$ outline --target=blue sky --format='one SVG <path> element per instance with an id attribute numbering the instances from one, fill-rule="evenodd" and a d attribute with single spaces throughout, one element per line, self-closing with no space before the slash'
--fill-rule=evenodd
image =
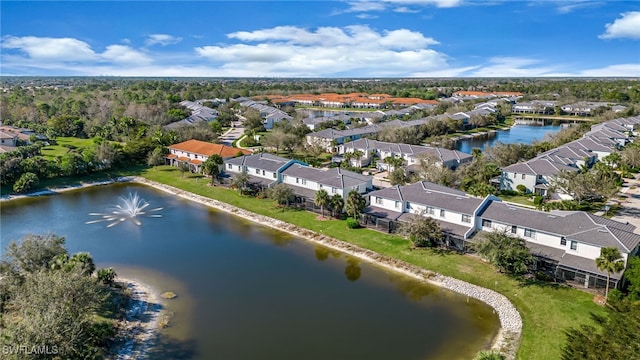
<path id="1" fill-rule="evenodd" d="M 587 1 L 583 0 L 509 1 L 431 0 L 343 1 L 139 1 L 70 1 L 2 1 L 0 5 L 1 23 L 0 71 L 1 75 L 62 76 L 274 77 L 477 77 L 614 76 L 640 77 L 640 1 Z"/>

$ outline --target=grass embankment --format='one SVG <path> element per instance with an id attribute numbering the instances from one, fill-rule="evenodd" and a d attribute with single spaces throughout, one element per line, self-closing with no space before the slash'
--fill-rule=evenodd
<path id="1" fill-rule="evenodd" d="M 42 148 L 42 155 L 50 159 L 54 159 L 63 156 L 72 150 L 76 150 L 81 153 L 83 149 L 92 147 L 94 143 L 93 139 L 83 139 L 72 137 L 59 137 L 55 139 L 56 145 L 49 145 Z"/>
<path id="2" fill-rule="evenodd" d="M 327 235 L 430 270 L 484 287 L 496 290 L 507 297 L 519 310 L 523 318 L 523 330 L 518 355 L 518 359 L 558 359 L 565 340 L 564 331 L 571 327 L 590 322 L 590 313 L 604 314 L 603 309 L 594 304 L 590 294 L 562 286 L 541 282 L 523 282 L 499 273 L 491 266 L 471 256 L 428 250 L 411 250 L 407 241 L 397 236 L 380 233 L 369 229 L 348 230 L 344 221 L 316 221 L 316 214 L 304 211 L 279 209 L 269 200 L 241 196 L 235 191 L 218 186 L 214 187 L 207 186 L 207 181 L 195 181 L 196 175 L 191 174 L 181 177 L 180 172 L 173 168 L 164 166 L 142 171 L 140 175 L 151 180 L 167 184 L 200 195 L 216 199 L 253 212 L 278 219 L 322 233 Z"/>

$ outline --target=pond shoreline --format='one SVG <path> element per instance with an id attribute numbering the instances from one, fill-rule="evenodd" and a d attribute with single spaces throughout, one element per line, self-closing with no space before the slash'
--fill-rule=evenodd
<path id="1" fill-rule="evenodd" d="M 383 255 L 337 239 L 279 220 L 245 210 L 220 201 L 195 194 L 167 185 L 149 180 L 141 177 L 122 177 L 113 180 L 91 183 L 84 183 L 80 186 L 48 190 L 30 194 L 2 197 L 0 201 L 6 201 L 25 197 L 49 195 L 92 186 L 129 182 L 143 184 L 159 190 L 242 218 L 255 223 L 288 233 L 305 240 L 314 243 L 333 249 L 392 271 L 403 274 L 417 280 L 455 292 L 478 300 L 492 307 L 499 317 L 501 327 L 493 340 L 491 349 L 504 353 L 508 359 L 514 359 L 517 351 L 522 330 L 522 318 L 513 304 L 503 295 L 491 290 L 433 272 L 391 257 Z M 157 333 L 157 327 L 152 331 Z M 122 357 L 127 359 L 132 357 Z"/>

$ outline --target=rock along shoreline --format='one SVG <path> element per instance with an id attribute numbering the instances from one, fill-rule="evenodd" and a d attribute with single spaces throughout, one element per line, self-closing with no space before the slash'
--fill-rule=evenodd
<path id="1" fill-rule="evenodd" d="M 49 195 L 90 186 L 111 184 L 117 182 L 129 182 L 143 184 L 167 193 L 229 213 L 255 223 L 288 233 L 311 242 L 336 250 L 392 271 L 400 273 L 429 284 L 441 287 L 483 302 L 493 308 L 499 318 L 501 327 L 493 340 L 491 349 L 505 354 L 508 359 L 515 359 L 522 330 L 522 318 L 513 304 L 503 295 L 495 291 L 436 273 L 388 256 L 383 255 L 289 223 L 245 210 L 220 201 L 195 194 L 167 185 L 159 183 L 140 177 L 122 177 L 111 181 L 89 183 L 74 187 L 48 190 L 28 195 L 12 196 L 3 196 L 0 201 L 5 201 L 26 196 L 34 196 Z M 126 356 L 117 358 L 125 359 L 132 358 Z M 157 327 L 152 332 L 157 332 Z"/>

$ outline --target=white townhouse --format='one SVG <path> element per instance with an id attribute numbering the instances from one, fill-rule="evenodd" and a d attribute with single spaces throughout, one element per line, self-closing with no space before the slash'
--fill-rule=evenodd
<path id="1" fill-rule="evenodd" d="M 356 159 L 351 159 L 351 164 L 355 166 L 368 166 L 374 158 L 378 158 L 376 165 L 379 170 L 389 170 L 389 165 L 382 161 L 388 157 L 402 158 L 408 166 L 420 164 L 421 159 L 431 156 L 436 159 L 437 164 L 452 169 L 456 169 L 461 165 L 472 161 L 473 157 L 472 155 L 455 150 L 451 150 L 438 147 L 385 142 L 363 138 L 343 144 L 338 147 L 338 152 L 342 155 L 359 151 L 364 155 L 360 158 Z"/>
<path id="2" fill-rule="evenodd" d="M 375 191 L 369 193 L 369 206 L 363 215 L 364 224 L 383 229 L 390 232 L 395 230 L 399 223 L 407 222 L 414 216 L 429 216 L 437 221 L 446 237 L 447 244 L 460 250 L 464 250 L 467 239 L 475 233 L 477 217 L 478 214 L 489 201 L 497 198 L 490 196 L 483 199 L 469 195 L 462 191 L 425 181 L 421 181 L 416 183 L 404 186 L 396 186 Z"/>
<path id="3" fill-rule="evenodd" d="M 634 232 L 636 227 L 627 223 L 622 223 L 581 211 L 560 211 L 544 212 L 506 204 L 498 201 L 491 201 L 478 215 L 476 229 L 481 232 L 504 231 L 525 240 L 532 253 L 537 259 L 538 270 L 545 270 L 553 274 L 557 279 L 576 282 L 586 287 L 605 287 L 607 274 L 597 268 L 595 262 L 604 247 L 614 247 L 619 249 L 626 263 L 629 256 L 637 255 L 639 251 L 640 235 Z M 617 287 L 623 273 L 611 274 L 611 287 Z"/>
<path id="4" fill-rule="evenodd" d="M 295 163 L 286 167 L 282 172 L 281 182 L 293 189 L 295 194 L 301 198 L 313 201 L 318 190 L 323 189 L 331 196 L 338 194 L 345 199 L 350 191 L 355 190 L 360 194 L 364 194 L 372 189 L 372 177 L 339 168 L 320 169 L 307 166 L 306 164 Z"/>
<path id="5" fill-rule="evenodd" d="M 3 131 L 0 130 L 0 145 L 8 147 L 16 147 L 18 136 L 15 134 Z"/>
<path id="6" fill-rule="evenodd" d="M 459 250 L 466 251 L 471 243 L 482 239 L 483 234 L 495 231 L 505 231 L 509 234 L 524 239 L 536 259 L 536 269 L 551 274 L 558 280 L 574 282 L 586 287 L 605 287 L 607 274 L 596 267 L 595 262 L 604 247 L 615 247 L 620 250 L 625 263 L 630 256 L 638 255 L 640 251 L 640 234 L 636 233 L 635 226 L 580 211 L 560 211 L 544 212 L 504 203 L 494 195 L 481 198 L 471 196 L 461 191 L 428 182 L 423 181 L 408 185 L 392 187 L 368 193 L 370 203 L 360 220 L 365 225 L 392 232 L 401 224 L 407 222 L 414 216 L 429 216 L 438 222 L 446 238 L 446 244 Z M 622 273 L 611 275 L 611 286 L 615 288 L 620 284 Z"/>
<path id="7" fill-rule="evenodd" d="M 292 164 L 299 164 L 307 167 L 306 164 L 297 160 L 288 159 L 267 153 L 254 153 L 256 154 L 247 155 L 230 159 L 224 160 L 224 172 L 232 178 L 236 175 L 242 173 L 249 175 L 250 181 L 263 187 L 268 187 L 276 184 L 282 181 L 281 172 Z"/>
<path id="8" fill-rule="evenodd" d="M 561 162 L 555 161 L 547 157 L 542 157 L 523 162 L 510 165 L 502 169 L 502 174 L 500 180 L 500 190 L 517 190 L 519 185 L 524 185 L 528 192 L 544 196 L 548 195 L 548 190 L 552 182 L 554 177 L 558 175 L 561 171 L 570 171 L 577 172 L 581 169 L 575 166 L 571 166 Z"/>
<path id="9" fill-rule="evenodd" d="M 277 123 L 283 120 L 292 120 L 292 117 L 285 112 L 279 109 L 251 100 L 244 98 L 239 98 L 234 101 L 238 101 L 241 106 L 245 107 L 252 108 L 258 111 L 263 120 L 264 125 L 267 130 L 272 128 Z"/>
<path id="10" fill-rule="evenodd" d="M 604 102 L 593 102 L 581 101 L 579 102 L 565 105 L 561 106 L 561 110 L 566 114 L 582 116 L 592 116 L 596 109 L 601 108 L 609 108 L 612 104 Z"/>
<path id="11" fill-rule="evenodd" d="M 513 105 L 512 106 L 512 112 L 517 113 L 547 114 L 554 114 L 555 110 L 556 101 L 538 100 L 533 100 L 529 102 L 519 102 Z"/>
<path id="12" fill-rule="evenodd" d="M 329 152 L 333 151 L 335 146 L 353 140 L 359 139 L 366 136 L 378 133 L 382 129 L 377 125 L 371 125 L 362 127 L 343 130 L 337 130 L 330 128 L 307 134 L 306 137 L 307 144 L 314 146 L 320 146 Z"/>

